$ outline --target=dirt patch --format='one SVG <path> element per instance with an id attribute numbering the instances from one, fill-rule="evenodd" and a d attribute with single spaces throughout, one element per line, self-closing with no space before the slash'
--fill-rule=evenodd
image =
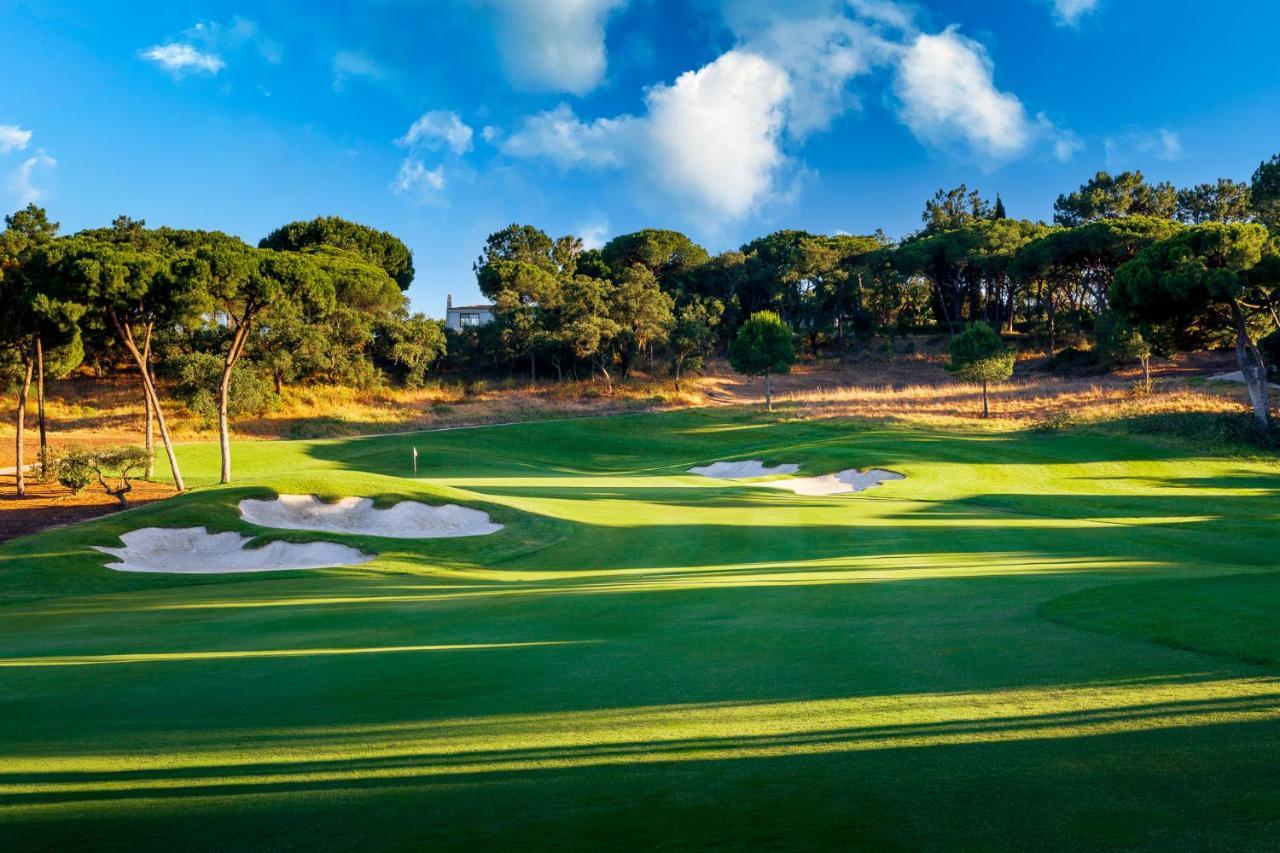
<path id="1" fill-rule="evenodd" d="M 0 476 L 0 541 L 117 512 L 121 509 L 118 500 L 88 487 L 78 495 L 73 495 L 66 489 L 56 484 L 45 484 L 28 478 L 26 498 L 16 498 L 14 476 Z M 176 492 L 168 485 L 134 480 L 134 489 L 130 496 L 130 505 L 141 505 L 170 497 Z"/>

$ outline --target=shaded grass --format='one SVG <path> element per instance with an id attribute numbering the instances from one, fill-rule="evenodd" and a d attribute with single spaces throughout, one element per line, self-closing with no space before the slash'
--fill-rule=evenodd
<path id="1" fill-rule="evenodd" d="M 845 420 L 794 421 L 741 411 L 693 411 L 346 440 L 237 444 L 238 484 L 216 488 L 217 448 L 182 447 L 189 478 L 206 486 L 171 502 L 0 545 L 0 846 L 28 849 L 794 849 L 1265 848 L 1280 828 L 1280 671 L 1148 642 L 1149 633 L 1084 631 L 1042 617 L 1061 603 L 1109 592 L 1091 612 L 1114 619 L 1139 618 L 1132 590 L 1274 576 L 1279 466 L 1269 457 L 1237 458 L 1090 431 L 962 430 Z M 379 555 L 360 569 L 211 578 L 111 574 L 88 548 L 136 526 L 197 524 L 294 539 L 245 525 L 234 511 L 238 499 L 278 492 L 455 502 L 483 508 L 509 527 L 490 537 L 422 542 L 326 535 Z M 800 464 L 804 475 L 856 467 L 888 467 L 908 477 L 860 495 L 811 498 L 688 475 L 689 466 L 741 457 Z M 1234 619 L 1246 635 L 1247 610 L 1206 615 L 1204 625 Z"/>

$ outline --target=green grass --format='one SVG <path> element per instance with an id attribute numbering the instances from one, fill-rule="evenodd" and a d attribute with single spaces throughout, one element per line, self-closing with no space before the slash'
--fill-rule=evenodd
<path id="1" fill-rule="evenodd" d="M 168 502 L 0 546 L 0 849 L 621 849 L 628 848 L 1267 849 L 1280 829 L 1280 679 L 1276 657 L 1278 464 L 1081 431 L 966 434 L 846 422 L 791 422 L 750 414 L 686 412 L 532 424 L 366 439 L 236 445 L 237 484 L 215 488 L 216 446 L 182 447 L 188 478 L 203 488 Z M 380 556 L 360 569 L 213 577 L 114 574 L 89 546 L 149 524 L 233 529 L 294 540 L 341 539 Z M 274 491 L 454 501 L 487 509 L 507 528 L 489 537 L 421 542 L 261 531 L 238 520 L 237 501 Z M 687 467 L 733 457 L 802 463 L 805 474 L 874 465 L 908 476 L 862 495 L 810 498 L 685 475 Z M 412 447 L 419 448 L 421 476 L 409 472 Z"/>

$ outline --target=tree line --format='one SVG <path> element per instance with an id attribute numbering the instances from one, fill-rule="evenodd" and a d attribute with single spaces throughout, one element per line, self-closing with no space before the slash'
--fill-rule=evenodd
<path id="1" fill-rule="evenodd" d="M 404 290 L 413 279 L 412 254 L 395 236 L 333 217 L 289 224 L 271 233 L 256 246 L 219 232 L 158 228 L 121 216 L 109 226 L 63 237 L 44 211 L 33 205 L 8 217 L 0 239 L 0 337 L 5 346 L 10 376 L 16 377 L 17 488 L 23 494 L 25 417 L 31 385 L 36 384 L 42 461 L 47 463 L 43 390 L 46 377 L 66 374 L 87 360 L 110 369 L 128 369 L 135 377 L 145 412 L 146 450 L 152 450 L 153 429 L 158 432 L 178 490 L 185 488 L 156 379 L 158 369 L 194 376 L 213 402 L 222 452 L 221 480 L 231 481 L 229 425 L 237 379 L 269 376 L 278 391 L 285 381 L 366 382 L 377 372 L 413 384 L 444 354 L 443 324 L 410 312 Z"/>
<path id="2" fill-rule="evenodd" d="M 1140 172 L 1101 173 L 1055 201 L 1053 224 L 1010 218 L 999 195 L 993 202 L 965 186 L 939 191 L 924 204 L 921 229 L 895 242 L 884 235 L 821 235 L 785 229 L 715 256 L 678 231 L 649 229 L 615 237 L 599 249 L 586 249 L 577 236 L 554 238 L 534 226 L 514 224 L 489 236 L 473 268 L 480 291 L 495 305 L 495 323 L 457 333 L 409 308 L 405 292 L 415 275 L 412 252 L 393 234 L 333 217 L 289 223 L 252 245 L 220 232 L 156 227 L 122 216 L 109 226 L 66 235 L 34 204 L 7 217 L 0 238 L 0 337 L 7 375 L 16 386 L 18 489 L 23 490 L 25 416 L 33 384 L 44 460 L 44 382 L 86 363 L 100 370 L 127 370 L 134 376 L 145 415 L 146 450 L 151 451 L 154 424 L 179 490 L 184 486 L 169 434 L 158 375 L 190 405 L 206 408 L 218 425 L 224 483 L 231 479 L 230 420 L 247 401 L 278 395 L 287 383 L 316 382 L 367 386 L 389 381 L 420 386 L 435 369 L 482 373 L 526 371 L 532 378 L 600 376 L 609 386 L 640 366 L 668 371 L 677 384 L 715 351 L 729 355 L 749 373 L 784 365 L 775 325 L 813 353 L 876 336 L 940 331 L 954 338 L 976 323 L 1041 339 L 1052 357 L 1066 339 L 1090 338 L 1095 352 L 1110 360 L 1217 345 L 1234 345 L 1258 422 L 1270 424 L 1266 361 L 1279 357 L 1280 155 L 1261 164 L 1248 183 L 1224 179 L 1184 189 L 1148 182 Z M 745 337 L 764 348 L 734 347 L 750 318 L 759 317 Z"/>

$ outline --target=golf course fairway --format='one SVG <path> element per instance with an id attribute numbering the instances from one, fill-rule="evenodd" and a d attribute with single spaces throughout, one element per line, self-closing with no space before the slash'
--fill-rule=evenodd
<path id="1" fill-rule="evenodd" d="M 538 423 L 346 440 L 236 444 L 237 483 L 216 487 L 217 445 L 181 447 L 189 495 L 0 545 L 0 850 L 889 849 L 1269 849 L 1280 835 L 1279 467 L 1273 459 L 1234 457 L 1087 430 L 986 432 L 698 411 Z M 378 557 L 356 568 L 227 575 L 116 573 L 92 546 L 118 546 L 120 533 L 152 526 L 230 530 L 294 542 L 339 542 Z M 239 517 L 238 502 L 283 494 L 456 504 L 485 511 L 503 529 L 486 536 L 417 540 L 256 528 Z M 905 476 L 861 493 L 813 497 L 686 473 L 692 467 L 745 459 L 800 466 L 799 477 L 878 467 Z"/>

